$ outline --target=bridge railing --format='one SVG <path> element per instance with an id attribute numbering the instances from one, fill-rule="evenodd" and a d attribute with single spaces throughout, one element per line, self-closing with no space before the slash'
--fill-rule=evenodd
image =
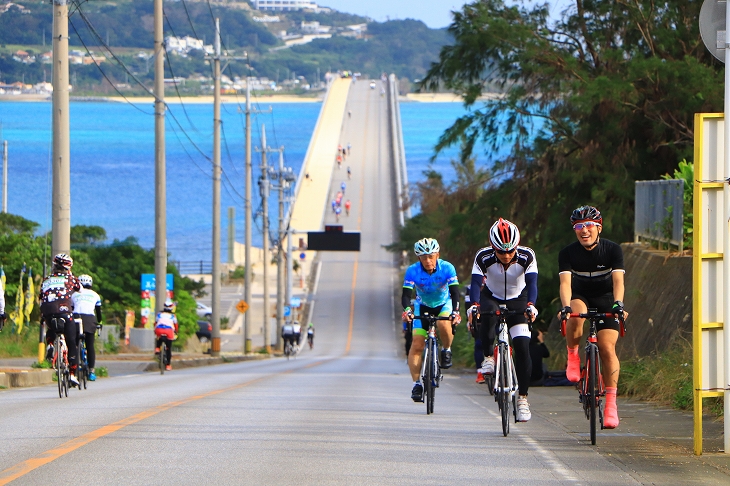
<path id="1" fill-rule="evenodd" d="M 401 227 L 405 224 L 405 219 L 411 217 L 408 184 L 406 160 L 401 121 L 400 110 L 398 99 L 398 92 L 397 79 L 395 75 L 391 74 L 388 79 L 388 110 L 392 159 L 394 163 L 394 168 L 396 187 L 396 195 L 398 207 L 398 220 Z"/>

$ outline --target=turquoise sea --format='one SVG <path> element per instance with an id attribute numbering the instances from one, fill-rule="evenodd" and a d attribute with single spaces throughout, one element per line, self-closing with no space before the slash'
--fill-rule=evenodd
<path id="1" fill-rule="evenodd" d="M 134 235 L 145 248 L 154 245 L 154 121 L 152 105 L 98 102 L 73 102 L 71 108 L 71 224 L 104 226 L 110 239 L 122 239 Z M 212 151 L 212 105 L 195 104 L 172 105 L 166 123 L 168 246 L 172 259 L 186 261 L 209 260 L 211 252 L 211 211 L 212 189 L 210 155 Z M 0 106 L 1 138 L 9 142 L 8 185 L 8 211 L 40 223 L 40 233 L 50 229 L 50 197 L 51 103 L 1 102 Z M 458 103 L 413 103 L 400 104 L 410 184 L 423 179 L 423 171 L 428 168 L 436 139 L 465 109 Z M 266 125 L 267 145 L 274 147 L 285 146 L 285 163 L 298 173 L 321 107 L 320 103 L 276 103 L 271 113 L 255 115 L 254 145 L 260 146 L 261 125 Z M 226 256 L 227 207 L 236 206 L 236 233 L 238 241 L 243 241 L 244 144 L 243 117 L 237 104 L 224 104 L 222 111 L 224 139 L 222 146 L 223 187 L 222 192 L 222 255 Z M 456 157 L 456 149 L 442 153 L 432 165 L 449 180 L 452 172 L 449 160 Z M 254 181 L 259 177 L 260 153 L 253 153 Z M 259 224 L 254 229 L 254 244 L 261 244 L 260 221 L 258 217 Z M 254 190 L 253 208 L 260 206 L 258 190 Z M 277 208 L 274 204 L 270 215 L 275 218 Z M 174 122 L 172 116 L 178 120 L 183 129 Z"/>

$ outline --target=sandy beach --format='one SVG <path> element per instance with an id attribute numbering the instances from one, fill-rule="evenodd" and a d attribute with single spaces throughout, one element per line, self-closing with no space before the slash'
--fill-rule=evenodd
<path id="1" fill-rule="evenodd" d="M 310 97 L 283 94 L 263 96 L 252 93 L 251 99 L 251 103 L 322 103 L 322 96 Z M 130 97 L 126 99 L 119 96 L 112 96 L 108 97 L 100 96 L 77 96 L 71 95 L 71 101 L 94 101 L 125 102 L 129 101 L 136 104 L 153 104 L 154 98 L 150 96 L 144 97 Z M 0 95 L 0 102 L 4 101 L 27 102 L 46 102 L 51 101 L 51 94 L 27 94 L 11 95 L 7 94 L 5 95 Z M 182 100 L 176 96 L 172 96 L 168 95 L 165 101 L 169 104 L 177 104 L 181 103 L 192 104 L 213 104 L 213 96 L 208 96 L 182 97 Z M 221 100 L 222 103 L 244 104 L 245 100 L 245 94 L 236 95 L 222 95 Z"/>
<path id="2" fill-rule="evenodd" d="M 408 93 L 405 97 L 401 96 L 399 101 L 424 102 L 438 103 L 453 102 L 463 102 L 463 98 L 461 96 L 454 93 Z M 496 93 L 486 93 L 479 98 L 479 100 L 487 101 L 500 98 L 504 95 Z"/>

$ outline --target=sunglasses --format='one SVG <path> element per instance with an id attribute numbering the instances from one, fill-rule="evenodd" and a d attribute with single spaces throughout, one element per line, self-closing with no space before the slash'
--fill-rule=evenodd
<path id="1" fill-rule="evenodd" d="M 503 250 L 495 249 L 495 252 L 502 255 L 514 253 L 516 251 L 515 249 L 509 250 Z"/>
<path id="2" fill-rule="evenodd" d="M 587 222 L 577 223 L 573 225 L 573 229 L 577 231 L 587 228 L 589 229 L 595 227 L 601 226 L 598 222 L 589 221 Z"/>

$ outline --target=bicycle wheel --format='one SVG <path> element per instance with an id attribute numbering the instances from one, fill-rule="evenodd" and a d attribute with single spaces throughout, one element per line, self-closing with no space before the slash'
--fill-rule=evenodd
<path id="1" fill-rule="evenodd" d="M 590 436 L 592 445 L 596 445 L 596 426 L 597 390 L 597 379 L 596 372 L 597 364 L 596 347 L 592 345 L 588 349 L 587 366 L 587 391 L 586 398 L 588 402 L 589 410 Z"/>
<path id="2" fill-rule="evenodd" d="M 428 397 L 428 403 L 429 413 L 434 413 L 435 392 L 435 388 L 439 386 L 440 377 L 440 373 L 438 361 L 438 348 L 435 339 L 432 344 L 431 351 L 430 355 L 431 355 L 430 365 L 431 371 L 431 392 Z"/>
<path id="3" fill-rule="evenodd" d="M 425 363 L 425 370 L 423 378 L 424 395 L 423 397 L 426 404 L 427 411 L 427 415 L 432 413 L 432 400 L 434 388 L 433 385 L 433 367 L 431 361 L 433 358 L 431 351 L 430 343 L 427 343 L 426 349 L 424 357 Z"/>
<path id="4" fill-rule="evenodd" d="M 490 395 L 494 395 L 494 373 L 490 374 L 488 374 L 484 375 L 486 385 Z"/>
<path id="5" fill-rule="evenodd" d="M 508 364 L 506 345 L 500 343 L 500 362 L 501 372 L 499 378 L 500 397 L 503 435 L 506 437 L 509 432 L 509 428 L 510 400 L 511 394 L 508 375 L 511 372 Z"/>
<path id="6" fill-rule="evenodd" d="M 165 369 L 165 359 L 167 344 L 165 339 L 163 339 L 160 346 L 159 363 L 160 373 L 164 375 Z"/>
<path id="7" fill-rule="evenodd" d="M 61 361 L 61 353 L 59 353 L 60 345 L 60 338 L 56 337 L 54 344 L 54 356 L 53 360 L 56 373 L 59 394 L 59 398 L 63 398 L 63 373 Z"/>
<path id="8" fill-rule="evenodd" d="M 77 371 L 77 378 L 79 382 L 79 390 L 86 389 L 87 376 L 88 372 L 88 366 L 86 356 L 86 351 L 83 339 L 78 346 Z"/>

